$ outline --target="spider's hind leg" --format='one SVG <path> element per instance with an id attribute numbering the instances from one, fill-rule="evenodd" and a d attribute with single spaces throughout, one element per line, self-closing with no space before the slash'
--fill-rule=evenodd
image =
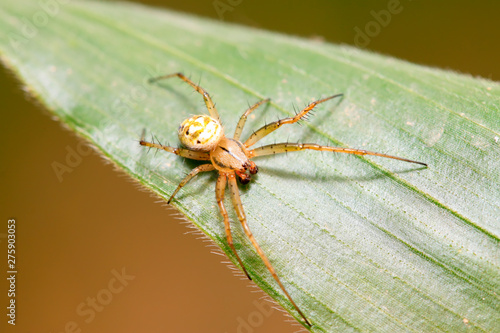
<path id="1" fill-rule="evenodd" d="M 149 79 L 149 83 L 153 83 L 157 81 L 173 77 L 177 77 L 184 81 L 193 87 L 196 91 L 202 95 L 206 105 L 207 109 L 209 112 L 211 117 L 215 119 L 220 122 L 220 118 L 214 102 L 212 100 L 208 92 L 206 91 L 200 86 L 196 84 L 180 72 L 161 76 Z"/>
<path id="2" fill-rule="evenodd" d="M 196 160 L 210 160 L 210 156 L 208 152 L 194 151 L 189 149 L 181 148 L 177 148 L 160 144 L 161 143 L 150 142 L 145 140 L 145 130 L 143 130 L 139 144 L 146 147 L 159 149 L 184 157 Z"/>

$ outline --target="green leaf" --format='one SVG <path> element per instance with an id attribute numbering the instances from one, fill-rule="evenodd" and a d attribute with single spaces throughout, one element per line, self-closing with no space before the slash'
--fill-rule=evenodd
<path id="1" fill-rule="evenodd" d="M 429 168 L 383 158 L 321 153 L 310 151 L 255 159 L 261 171 L 248 186 L 241 186 L 243 204 L 253 233 L 270 259 L 290 294 L 313 324 L 313 332 L 433 332 L 500 331 L 500 243 L 500 85 L 490 81 L 421 66 L 347 47 L 286 36 L 124 3 L 52 1 L 53 7 L 41 7 L 33 1 L 9 1 L 0 13 L 0 50 L 3 63 L 15 72 L 33 95 L 65 124 L 95 144 L 103 154 L 136 179 L 167 199 L 185 174 L 198 164 L 164 152 L 150 153 L 136 142 L 144 128 L 164 143 L 177 144 L 177 125 L 190 114 L 206 113 L 201 96 L 180 80 L 172 79 L 150 86 L 146 79 L 159 75 L 182 71 L 212 94 L 228 134 L 233 132 L 241 112 L 259 99 L 271 97 L 270 105 L 256 110 L 248 121 L 243 138 L 266 122 L 288 116 L 311 101 L 343 91 L 343 100 L 323 103 L 305 125 L 285 126 L 263 140 L 262 144 L 289 140 L 366 149 L 426 162 Z M 202 174 L 181 190 L 173 204 L 228 254 L 232 261 L 214 194 L 216 172 Z M 300 318 L 271 276 L 237 223 L 233 223 L 235 245 L 255 282 L 296 318 Z M 230 208 L 230 219 L 238 221 Z"/>

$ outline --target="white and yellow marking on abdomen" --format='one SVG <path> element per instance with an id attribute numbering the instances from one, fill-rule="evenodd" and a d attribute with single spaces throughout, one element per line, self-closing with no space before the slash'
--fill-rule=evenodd
<path id="1" fill-rule="evenodd" d="M 197 115 L 184 120 L 179 127 L 178 132 L 180 142 L 186 147 L 194 150 L 205 151 L 209 151 L 214 149 L 223 136 L 223 129 L 220 123 L 216 120 L 206 115 Z"/>

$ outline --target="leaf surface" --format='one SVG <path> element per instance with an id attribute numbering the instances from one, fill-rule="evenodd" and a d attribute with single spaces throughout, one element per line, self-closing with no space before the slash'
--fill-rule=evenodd
<path id="1" fill-rule="evenodd" d="M 96 145 L 103 154 L 137 180 L 167 199 L 187 172 L 198 164 L 164 152 L 150 153 L 136 142 L 144 128 L 165 144 L 177 145 L 177 125 L 191 114 L 206 113 L 201 96 L 180 80 L 172 79 L 152 85 L 146 81 L 154 76 L 182 71 L 212 94 L 228 135 L 232 135 L 239 117 L 249 105 L 269 96 L 272 103 L 253 112 L 242 135 L 244 139 L 265 123 L 289 116 L 312 101 L 343 91 L 345 98 L 318 105 L 314 116 L 302 125 L 284 126 L 257 144 L 290 141 L 366 149 L 426 162 L 429 168 L 386 159 L 309 151 L 254 159 L 260 170 L 249 186 L 241 186 L 243 205 L 252 231 L 295 301 L 313 324 L 313 332 L 466 332 L 492 332 L 500 330 L 500 271 L 499 267 L 500 203 L 500 85 L 490 81 L 421 66 L 356 49 L 282 35 L 126 3 L 58 2 L 57 10 L 49 11 L 30 1 L 9 1 L 0 14 L 0 49 L 2 60 L 38 99 L 65 124 Z M 173 204 L 236 261 L 226 243 L 223 223 L 216 205 L 214 192 L 216 172 L 200 175 L 180 191 Z M 295 317 L 295 312 L 252 248 L 230 208 L 236 247 L 255 282 Z"/>

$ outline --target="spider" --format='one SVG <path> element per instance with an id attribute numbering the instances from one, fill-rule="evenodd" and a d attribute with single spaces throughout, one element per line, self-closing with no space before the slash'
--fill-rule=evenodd
<path id="1" fill-rule="evenodd" d="M 245 142 L 239 140 L 248 115 L 261 105 L 270 101 L 270 98 L 259 101 L 245 111 L 238 122 L 233 138 L 229 138 L 225 134 L 216 108 L 209 94 L 201 87 L 193 82 L 181 73 L 176 73 L 149 79 L 150 83 L 176 76 L 191 86 L 202 95 L 210 116 L 206 115 L 197 115 L 184 120 L 178 128 L 179 139 L 184 148 L 176 148 L 158 143 L 145 141 L 145 131 L 141 135 L 140 145 L 163 150 L 187 158 L 209 162 L 193 169 L 180 183 L 169 199 L 169 204 L 181 188 L 199 173 L 216 170 L 219 174 L 216 184 L 215 193 L 217 203 L 224 222 L 227 242 L 243 271 L 251 281 L 251 278 L 235 248 L 233 242 L 228 214 L 224 202 L 225 188 L 229 187 L 232 203 L 244 231 L 272 276 L 297 312 L 308 326 L 312 325 L 292 298 L 280 280 L 274 268 L 254 237 L 248 225 L 240 197 L 236 177 L 243 184 L 249 183 L 252 175 L 258 173 L 258 167 L 251 159 L 255 157 L 305 150 L 311 150 L 346 153 L 360 155 L 372 155 L 414 163 L 427 166 L 425 163 L 394 156 L 358 149 L 324 146 L 316 144 L 300 143 L 280 143 L 267 145 L 251 149 L 251 147 L 263 138 L 285 124 L 293 124 L 304 118 L 313 108 L 319 104 L 344 95 L 337 94 L 312 102 L 293 117 L 286 118 L 267 124 L 251 134 Z"/>

